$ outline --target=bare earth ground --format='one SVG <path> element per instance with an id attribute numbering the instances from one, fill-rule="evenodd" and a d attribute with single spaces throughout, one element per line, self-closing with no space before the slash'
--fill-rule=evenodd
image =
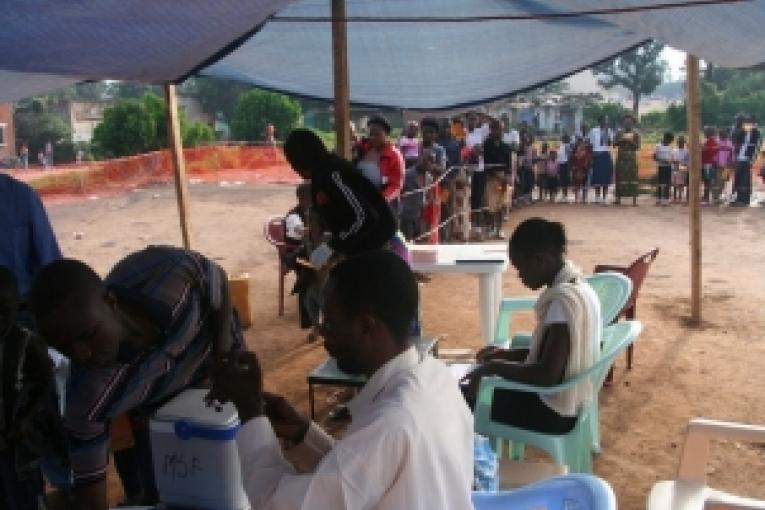
<path id="1" fill-rule="evenodd" d="M 588 271 L 597 263 L 625 264 L 656 245 L 662 250 L 643 287 L 637 315 L 646 328 L 636 345 L 636 368 L 627 373 L 622 359 L 617 364 L 615 384 L 601 393 L 602 410 L 603 452 L 596 460 L 595 471 L 615 487 L 621 508 L 641 509 L 653 481 L 674 476 L 686 421 L 694 416 L 765 423 L 765 318 L 760 314 L 763 308 L 765 209 L 704 209 L 704 326 L 689 330 L 684 322 L 689 313 L 688 207 L 655 208 L 647 202 L 638 207 L 612 207 L 553 204 L 536 205 L 512 212 L 506 231 L 533 214 L 565 222 L 570 237 L 570 257 Z M 277 260 L 273 248 L 262 238 L 262 222 L 271 214 L 282 214 L 294 203 L 294 187 L 287 185 L 238 185 L 195 184 L 191 186 L 194 247 L 212 257 L 231 273 L 250 272 L 255 324 L 247 333 L 248 346 L 256 350 L 266 368 L 266 385 L 307 410 L 306 374 L 326 357 L 321 345 L 305 344 L 305 331 L 299 330 L 294 298 L 288 298 L 285 317 L 277 317 Z M 49 204 L 49 212 L 66 256 L 81 258 L 104 274 L 119 257 L 148 244 L 180 244 L 180 239 L 173 187 L 162 185 L 103 199 Z M 479 348 L 477 281 L 466 275 L 438 275 L 422 288 L 425 333 L 447 335 L 444 346 Z M 722 444 L 715 446 L 709 471 L 714 486 L 765 498 L 765 445 Z M 511 268 L 504 280 L 504 295 L 526 294 Z M 319 394 L 322 417 L 338 396 L 329 391 Z M 110 500 L 119 500 L 121 490 L 112 475 Z"/>

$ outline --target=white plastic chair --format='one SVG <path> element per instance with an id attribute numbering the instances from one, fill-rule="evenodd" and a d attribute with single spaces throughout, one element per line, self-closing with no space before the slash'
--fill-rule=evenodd
<path id="1" fill-rule="evenodd" d="M 757 500 L 731 494 L 711 488 L 706 485 L 706 466 L 710 439 L 727 439 L 745 442 L 765 442 L 765 426 L 759 426 L 702 419 L 694 419 L 689 423 L 683 448 L 677 479 L 669 481 L 660 481 L 654 485 L 648 497 L 646 508 L 652 510 L 740 510 L 748 509 L 765 510 L 765 500 Z"/>

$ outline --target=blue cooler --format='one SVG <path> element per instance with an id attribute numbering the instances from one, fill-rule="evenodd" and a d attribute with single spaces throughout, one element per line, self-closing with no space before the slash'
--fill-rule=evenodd
<path id="1" fill-rule="evenodd" d="M 234 438 L 240 426 L 238 415 L 232 404 L 225 404 L 220 411 L 206 405 L 204 401 L 207 389 L 191 389 L 183 392 L 158 410 L 150 422 L 152 452 L 156 483 L 162 503 L 169 507 L 199 510 L 249 510 L 249 503 L 242 486 L 239 458 Z"/>

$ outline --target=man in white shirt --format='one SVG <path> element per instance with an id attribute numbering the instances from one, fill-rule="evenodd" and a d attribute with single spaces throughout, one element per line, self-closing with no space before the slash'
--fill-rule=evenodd
<path id="1" fill-rule="evenodd" d="M 262 374 L 254 354 L 224 360 L 218 365 L 209 399 L 234 402 L 243 424 L 237 438 L 244 487 L 254 510 L 269 509 L 291 510 L 392 509 L 471 509 L 470 493 L 473 476 L 472 440 L 473 436 L 472 417 L 450 372 L 439 360 L 418 353 L 407 337 L 416 314 L 418 298 L 417 284 L 407 264 L 389 251 L 373 251 L 343 261 L 332 270 L 326 289 L 322 328 L 327 352 L 336 359 L 338 367 L 346 373 L 367 375 L 368 383 L 348 405 L 353 420 L 342 440 L 336 441 L 293 409 L 284 399 L 262 391 Z M 299 444 L 289 454 L 306 473 L 299 473 L 285 458 L 277 437 Z"/>
<path id="2" fill-rule="evenodd" d="M 602 114 L 598 119 L 598 126 L 591 129 L 589 137 L 593 152 L 592 174 L 590 181 L 590 185 L 595 188 L 595 202 L 605 204 L 609 186 L 610 186 L 613 180 L 614 169 L 611 154 L 611 148 L 614 139 L 612 130 L 608 126 L 608 118 Z"/>
<path id="3" fill-rule="evenodd" d="M 736 157 L 735 176 L 734 184 L 736 193 L 736 200 L 730 205 L 746 207 L 750 205 L 752 184 L 751 183 L 751 169 L 752 163 L 758 158 L 761 141 L 761 135 L 754 118 L 752 115 L 748 115 L 744 120 L 741 128 L 737 129 L 734 135 L 734 141 L 737 151 Z"/>

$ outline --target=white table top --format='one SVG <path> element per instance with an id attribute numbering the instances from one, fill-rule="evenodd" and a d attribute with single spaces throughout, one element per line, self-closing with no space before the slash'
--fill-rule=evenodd
<path id="1" fill-rule="evenodd" d="M 507 244 L 453 244 L 431 245 L 408 245 L 412 260 L 412 270 L 420 272 L 436 273 L 438 272 L 483 274 L 504 272 L 508 266 Z"/>

